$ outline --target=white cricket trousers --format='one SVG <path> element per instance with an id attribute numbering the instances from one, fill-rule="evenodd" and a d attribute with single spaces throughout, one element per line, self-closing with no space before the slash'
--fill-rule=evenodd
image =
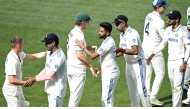
<path id="1" fill-rule="evenodd" d="M 68 79 L 68 82 L 70 90 L 70 94 L 68 107 L 78 107 L 78 105 L 80 101 L 84 87 L 85 82 L 86 78 L 86 73 L 82 73 L 80 74 L 69 74 L 67 75 Z"/>
<path id="2" fill-rule="evenodd" d="M 149 96 L 147 94 L 147 90 L 145 84 L 145 78 L 146 64 L 144 59 L 141 59 L 137 61 L 132 63 L 126 63 L 126 77 L 129 93 L 131 101 L 131 106 L 134 107 L 140 107 L 140 100 L 141 100 L 143 107 L 151 107 Z"/>
<path id="3" fill-rule="evenodd" d="M 62 107 L 64 97 L 55 96 L 55 95 L 48 94 L 48 97 L 49 107 Z"/>
<path id="4" fill-rule="evenodd" d="M 190 79 L 190 60 L 189 58 L 187 65 L 187 67 L 185 73 L 185 78 L 184 76 L 185 80 L 184 78 L 184 84 L 185 84 L 189 85 Z"/>
<path id="5" fill-rule="evenodd" d="M 181 107 L 182 96 L 183 94 L 183 88 L 182 90 L 184 79 L 184 73 L 180 72 L 179 69 L 183 62 L 183 59 L 179 59 L 177 60 L 168 60 L 168 76 L 171 84 L 172 96 L 173 107 Z"/>
<path id="6" fill-rule="evenodd" d="M 104 107 L 114 107 L 114 94 L 115 90 L 119 75 L 114 78 L 104 77 L 102 77 L 102 98 L 101 99 L 103 108 Z"/>
<path id="7" fill-rule="evenodd" d="M 150 98 L 156 98 L 159 91 L 161 87 L 165 73 L 165 63 L 164 59 L 163 54 L 159 54 L 159 55 L 154 56 L 151 61 L 150 65 L 147 65 L 146 63 L 146 77 L 145 81 L 147 90 L 147 94 L 150 95 Z M 150 91 L 150 86 L 151 88 L 150 84 L 153 70 L 154 68 L 155 76 L 152 86 L 152 88 Z"/>
<path id="8" fill-rule="evenodd" d="M 23 95 L 22 85 L 21 87 L 17 86 L 15 87 L 3 86 L 3 94 L 7 102 L 7 106 L 10 107 L 29 107 L 30 103 L 27 101 L 25 101 L 24 94 Z"/>

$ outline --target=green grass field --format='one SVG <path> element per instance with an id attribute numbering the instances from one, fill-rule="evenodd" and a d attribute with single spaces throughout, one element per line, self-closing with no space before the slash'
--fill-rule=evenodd
<path id="1" fill-rule="evenodd" d="M 131 27 L 137 30 L 142 38 L 143 29 L 144 23 L 144 19 L 147 14 L 153 10 L 152 5 L 152 0 L 0 0 L 0 59 L 0 88 L 2 88 L 5 76 L 4 69 L 4 64 L 6 56 L 11 49 L 10 43 L 10 39 L 14 36 L 21 36 L 24 40 L 25 47 L 23 51 L 29 54 L 47 50 L 43 43 L 39 42 L 49 33 L 52 32 L 56 33 L 59 37 L 60 41 L 60 46 L 66 54 L 66 44 L 67 36 L 70 30 L 74 27 L 76 15 L 80 12 L 86 12 L 91 16 L 93 20 L 90 24 L 88 28 L 84 31 L 86 39 L 87 45 L 95 45 L 100 46 L 102 40 L 98 38 L 99 27 L 99 23 L 105 21 L 112 22 L 115 17 L 120 14 L 123 14 L 127 16 L 129 20 L 128 23 Z M 86 82 L 81 100 L 79 106 L 82 107 L 101 107 L 101 79 L 100 74 L 97 78 L 93 77 L 88 67 L 87 69 L 87 77 Z M 120 77 L 118 81 L 115 93 L 115 107 L 130 107 L 130 101 L 124 73 L 125 66 L 125 62 L 123 57 L 117 58 L 117 61 L 121 72 Z M 28 100 L 32 107 L 48 107 L 47 95 L 44 91 L 44 82 L 38 82 L 33 86 L 29 88 L 23 88 L 26 100 Z M 24 60 L 23 78 L 30 76 L 34 76 L 38 74 L 44 67 L 45 59 L 39 59 L 41 60 L 29 61 Z M 185 26 L 187 21 L 186 20 L 186 12 L 187 8 L 190 4 L 189 0 L 166 0 L 171 5 L 167 8 L 166 13 L 168 13 L 174 9 L 181 11 L 182 17 L 181 24 Z M 166 72 L 164 80 L 160 91 L 158 95 L 158 98 L 165 103 L 165 107 L 172 107 L 171 95 L 171 91 L 170 84 L 168 79 L 167 70 L 167 65 L 166 67 Z M 118 47 L 119 41 L 119 32 L 115 29 L 115 25 L 113 25 L 112 35 Z M 6 102 L 3 95 L 1 89 L 0 94 L 0 107 L 6 107 Z M 68 106 L 69 93 L 69 88 L 68 86 L 63 106 L 66 107 Z M 93 60 L 93 61 L 89 59 L 95 67 L 99 67 L 99 63 L 98 60 Z M 167 47 L 164 51 L 165 60 L 167 63 Z M 164 15 L 162 15 L 164 21 L 167 21 L 167 17 Z M 185 98 L 186 94 L 182 97 Z"/>

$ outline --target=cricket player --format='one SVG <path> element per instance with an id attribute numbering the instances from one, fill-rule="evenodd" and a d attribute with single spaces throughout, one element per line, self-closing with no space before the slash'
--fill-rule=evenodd
<path id="1" fill-rule="evenodd" d="M 170 5 L 166 3 L 165 0 L 154 0 L 152 4 L 154 9 L 154 11 L 148 14 L 145 19 L 144 28 L 144 32 L 143 37 L 142 46 L 144 53 L 145 59 L 146 59 L 151 55 L 154 50 L 161 42 L 164 35 L 165 28 L 165 24 L 162 18 L 161 19 L 161 14 L 164 14 L 166 9 L 166 8 Z M 146 65 L 146 83 L 145 83 L 147 90 L 148 95 L 150 96 L 150 100 L 151 104 L 158 106 L 162 106 L 165 104 L 157 99 L 157 95 L 161 87 L 162 83 L 165 73 L 165 62 L 164 57 L 162 52 L 159 52 L 151 61 L 150 65 Z M 154 67 L 155 76 L 154 80 L 152 84 L 152 89 L 150 89 L 151 85 L 150 81 L 152 76 L 153 69 Z"/>
<path id="2" fill-rule="evenodd" d="M 117 56 L 123 56 L 123 54 L 126 61 L 126 76 L 127 84 L 131 101 L 131 106 L 134 107 L 140 107 L 140 100 L 141 98 L 142 105 L 145 107 L 151 107 L 150 100 L 149 102 L 149 97 L 147 94 L 147 90 L 145 84 L 145 77 L 146 65 L 143 51 L 142 49 L 140 37 L 137 31 L 129 26 L 128 27 L 127 21 L 128 23 L 128 18 L 124 15 L 118 15 L 115 19 L 113 23 L 117 24 L 116 25 L 116 29 L 121 32 L 120 36 L 120 40 L 119 47 L 116 52 L 117 54 Z"/>
<path id="3" fill-rule="evenodd" d="M 67 42 L 67 72 L 68 82 L 70 90 L 70 94 L 68 107 L 78 107 L 82 94 L 86 78 L 86 66 L 88 66 L 94 76 L 98 76 L 95 74 L 95 70 L 92 64 L 87 60 L 85 52 L 80 48 L 77 46 L 76 45 L 75 41 L 76 39 L 81 40 L 84 42 L 85 47 L 86 47 L 91 50 L 95 50 L 97 48 L 93 46 L 87 46 L 84 35 L 83 30 L 86 29 L 89 24 L 89 20 L 90 22 L 91 20 L 90 16 L 86 13 L 84 12 L 80 12 L 76 17 L 75 27 L 69 32 Z"/>
<path id="4" fill-rule="evenodd" d="M 45 56 L 46 52 L 42 52 L 34 54 L 27 54 L 24 52 L 23 51 L 24 43 L 22 38 L 18 36 L 16 36 L 11 39 L 11 43 L 12 49 L 8 54 L 6 58 L 5 65 L 5 81 L 2 88 L 2 91 L 7 103 L 7 106 L 10 107 L 29 107 L 30 103 L 27 101 L 25 99 L 22 88 L 26 83 L 26 81 L 22 81 L 23 59 L 30 60 L 35 60 L 41 58 Z"/>
<path id="5" fill-rule="evenodd" d="M 83 49 L 86 54 L 92 59 L 94 59 L 98 57 L 100 57 L 100 62 L 101 68 L 95 70 L 98 73 L 103 72 L 101 73 L 102 85 L 102 99 L 101 99 L 103 108 L 104 107 L 114 107 L 114 94 L 117 82 L 119 77 L 120 71 L 116 61 L 116 47 L 114 39 L 111 36 L 112 26 L 110 23 L 106 22 L 101 22 L 100 25 L 99 37 L 100 39 L 104 39 L 100 47 L 93 53 L 90 52 L 85 46 L 82 41 L 78 40 L 76 40 L 76 43 L 79 47 Z M 100 70 L 101 69 L 101 72 Z"/>
<path id="6" fill-rule="evenodd" d="M 67 84 L 66 86 L 67 74 L 67 67 L 65 55 L 61 48 L 57 45 L 59 45 L 59 40 L 58 36 L 54 33 L 50 33 L 40 42 L 44 42 L 46 47 L 47 47 L 48 53 L 47 51 L 45 67 L 38 75 L 33 78 L 29 78 L 25 86 L 31 86 L 34 82 L 45 81 L 45 92 L 47 93 L 48 97 L 49 107 L 62 107 L 63 102 L 65 94 L 66 94 L 66 90 Z"/>
<path id="7" fill-rule="evenodd" d="M 185 71 L 187 66 L 187 62 L 189 58 L 190 52 L 190 36 L 188 36 L 188 32 L 186 28 L 183 27 L 180 23 L 181 18 L 181 14 L 179 11 L 175 10 L 174 10 L 167 14 L 168 18 L 168 21 L 171 26 L 167 27 L 165 31 L 163 40 L 162 41 L 159 46 L 158 46 L 147 60 L 147 64 L 149 65 L 152 58 L 156 54 L 163 50 L 164 48 L 167 44 L 168 42 L 168 74 L 171 85 L 172 93 L 172 97 L 173 107 L 181 107 L 181 103 L 183 92 L 184 74 Z"/>
<path id="8" fill-rule="evenodd" d="M 181 102 L 183 103 L 181 104 L 187 104 L 185 105 L 190 104 L 190 89 L 189 85 L 190 79 L 190 59 L 188 59 L 186 71 L 185 72 L 185 76 L 183 89 L 187 94 L 187 98 Z M 189 37 L 190 35 L 190 5 L 187 9 L 187 27 L 184 28 L 188 28 L 187 29 L 189 33 Z"/>

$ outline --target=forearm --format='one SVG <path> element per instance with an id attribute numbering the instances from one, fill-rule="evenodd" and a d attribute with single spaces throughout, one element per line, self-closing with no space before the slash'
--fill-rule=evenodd
<path id="1" fill-rule="evenodd" d="M 51 70 L 50 69 L 49 73 L 42 76 L 36 77 L 36 81 L 43 81 L 52 79 L 53 75 L 54 77 L 55 71 Z"/>
<path id="2" fill-rule="evenodd" d="M 45 67 L 39 74 L 34 77 L 40 77 L 46 74 L 46 72 Z"/>
<path id="3" fill-rule="evenodd" d="M 83 49 L 89 58 L 93 59 L 96 58 L 96 57 L 95 53 L 91 53 L 90 50 L 89 52 L 87 48 L 83 48 Z"/>
<path id="4" fill-rule="evenodd" d="M 23 85 L 27 82 L 25 81 L 19 80 L 13 76 L 10 76 L 8 77 L 9 81 L 10 84 L 19 85 Z"/>
<path id="5" fill-rule="evenodd" d="M 90 67 L 93 65 L 88 61 L 84 55 L 79 55 L 77 58 L 83 63 L 87 66 Z"/>
<path id="6" fill-rule="evenodd" d="M 25 58 L 25 59 L 30 60 L 36 60 L 40 58 L 42 58 L 46 56 L 46 52 L 38 52 L 40 53 L 31 54 L 27 54 Z"/>
<path id="7" fill-rule="evenodd" d="M 161 42 L 156 48 L 153 52 L 153 54 L 156 54 L 163 50 L 167 44 L 167 42 Z"/>

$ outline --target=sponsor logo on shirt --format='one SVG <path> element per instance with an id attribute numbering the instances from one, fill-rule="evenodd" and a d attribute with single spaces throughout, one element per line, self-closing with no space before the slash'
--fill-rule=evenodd
<path id="1" fill-rule="evenodd" d="M 56 65 L 58 64 L 54 65 L 55 69 L 58 69 L 58 65 Z"/>
<path id="2" fill-rule="evenodd" d="M 135 44 L 136 41 L 137 40 L 133 38 L 132 40 Z"/>
<path id="3" fill-rule="evenodd" d="M 168 41 L 173 42 L 178 42 L 178 39 L 170 38 L 168 38 Z"/>

